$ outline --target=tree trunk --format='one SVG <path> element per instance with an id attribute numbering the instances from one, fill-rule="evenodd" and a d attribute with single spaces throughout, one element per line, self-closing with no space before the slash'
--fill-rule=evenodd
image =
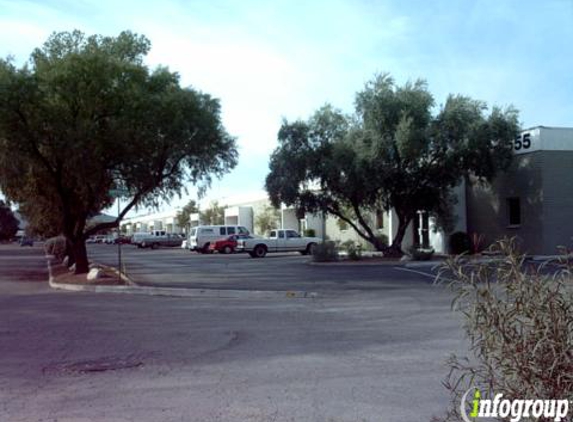
<path id="1" fill-rule="evenodd" d="M 72 242 L 70 240 L 66 238 L 66 250 L 65 254 L 68 258 L 67 266 L 68 268 L 75 264 L 75 254 L 72 246 Z"/>
<path id="2" fill-rule="evenodd" d="M 76 268 L 75 269 L 75 274 L 86 274 L 89 270 L 89 264 L 87 256 L 87 252 L 84 238 L 79 239 L 75 239 L 72 243 L 73 253 L 75 261 Z"/>
<path id="3" fill-rule="evenodd" d="M 374 236 L 369 239 L 369 242 L 374 246 L 376 250 L 384 253 L 385 254 L 387 253 L 385 252 L 389 249 L 388 245 L 384 244 L 385 243 L 380 242 L 379 238 L 378 238 Z"/>
<path id="4" fill-rule="evenodd" d="M 396 257 L 400 257 L 404 255 L 404 254 L 401 248 L 402 243 L 409 223 L 410 223 L 411 219 L 404 218 L 399 216 L 398 220 L 398 229 L 392 243 L 385 253 L 387 256 Z"/>

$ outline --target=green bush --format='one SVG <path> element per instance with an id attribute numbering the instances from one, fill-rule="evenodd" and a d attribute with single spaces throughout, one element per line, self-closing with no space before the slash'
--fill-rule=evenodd
<path id="1" fill-rule="evenodd" d="M 419 246 L 412 246 L 408 249 L 408 253 L 412 259 L 412 260 L 417 261 L 425 261 L 430 260 L 433 256 L 435 251 L 431 248 L 427 249 L 418 247 Z"/>
<path id="2" fill-rule="evenodd" d="M 66 241 L 65 237 L 61 236 L 56 236 L 45 241 L 44 248 L 46 254 L 55 256 L 59 261 L 63 260 L 66 254 Z"/>
<path id="3" fill-rule="evenodd" d="M 450 373 L 444 384 L 451 393 L 452 405 L 444 421 L 459 420 L 460 399 L 470 389 L 479 389 L 482 397 L 492 398 L 494 394 L 502 394 L 507 398 L 564 399 L 573 400 L 573 297 L 571 268 L 563 263 L 563 269 L 556 274 L 543 274 L 543 266 L 535 268 L 525 265 L 525 256 L 518 254 L 515 240 L 504 240 L 495 245 L 502 257 L 500 261 L 493 263 L 482 263 L 469 267 L 463 258 L 458 256 L 445 263 L 439 277 L 445 276 L 455 295 L 454 309 L 463 315 L 465 333 L 469 341 L 470 356 L 460 357 L 453 355 L 449 362 Z"/>
<path id="4" fill-rule="evenodd" d="M 449 236 L 449 250 L 450 254 L 458 255 L 472 253 L 472 242 L 470 237 L 467 233 L 463 232 L 456 232 Z"/>
<path id="5" fill-rule="evenodd" d="M 314 229 L 305 229 L 304 232 L 303 231 L 305 237 L 315 237 L 316 235 L 316 233 Z"/>
<path id="6" fill-rule="evenodd" d="M 351 260 L 355 260 L 355 261 L 363 259 L 362 258 L 362 249 L 363 249 L 361 244 L 352 240 L 348 240 L 342 243 L 341 243 L 340 247 L 348 253 L 348 258 Z"/>
<path id="7" fill-rule="evenodd" d="M 338 260 L 338 249 L 335 242 L 330 241 L 326 241 L 317 245 L 316 246 L 313 251 L 312 259 L 316 262 L 330 262 Z"/>
<path id="8" fill-rule="evenodd" d="M 387 235 L 385 234 L 381 234 L 376 236 L 377 239 L 380 244 L 387 246 L 389 245 L 389 239 Z"/>

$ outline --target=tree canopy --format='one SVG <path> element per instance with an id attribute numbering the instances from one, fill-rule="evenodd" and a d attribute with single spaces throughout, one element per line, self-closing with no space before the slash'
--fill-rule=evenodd
<path id="1" fill-rule="evenodd" d="M 491 180 L 496 173 L 509 165 L 512 154 L 512 143 L 518 132 L 518 114 L 512 107 L 503 110 L 495 106 L 490 112 L 484 103 L 462 95 L 451 95 L 434 115 L 434 99 L 423 80 L 398 86 L 388 74 L 374 76 L 356 96 L 354 114 L 349 116 L 329 105 L 320 108 L 308 120 L 284 121 L 278 133 L 279 145 L 271 156 L 270 169 L 265 186 L 274 205 L 282 203 L 310 212 L 324 211 L 345 221 L 364 239 L 389 254 L 401 254 L 401 245 L 407 227 L 419 210 L 423 210 L 444 218 L 451 208 L 452 201 L 451 190 L 466 176 L 473 175 L 484 181 Z M 373 229 L 370 214 L 379 209 L 394 210 L 398 219 L 398 228 L 390 247 L 384 245 Z"/>
<path id="2" fill-rule="evenodd" d="M 112 190 L 124 191 L 126 197 L 120 218 L 136 205 L 156 205 L 160 199 L 168 199 L 182 191 L 187 181 L 205 188 L 214 176 L 220 176 L 236 165 L 238 155 L 234 138 L 227 134 L 221 122 L 219 101 L 193 88 L 181 88 L 178 74 L 161 67 L 151 70 L 143 63 L 151 43 L 143 36 L 124 31 L 116 37 L 86 36 L 80 31 L 53 33 L 43 46 L 32 53 L 29 63 L 19 68 L 10 59 L 0 60 L 0 187 L 9 199 L 26 205 L 27 209 L 37 207 L 34 212 L 49 215 L 68 240 L 74 252 L 77 272 L 87 272 L 86 237 L 100 230 L 117 226 L 117 221 L 86 228 L 86 220 L 113 203 Z"/>
<path id="3" fill-rule="evenodd" d="M 179 227 L 187 228 L 190 223 L 190 218 L 192 214 L 200 212 L 199 211 L 196 200 L 191 199 L 182 209 L 182 210 L 178 212 L 176 216 Z"/>

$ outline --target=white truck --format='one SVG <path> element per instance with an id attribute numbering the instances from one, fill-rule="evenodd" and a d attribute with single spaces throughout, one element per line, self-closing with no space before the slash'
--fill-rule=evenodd
<path id="1" fill-rule="evenodd" d="M 282 252 L 299 252 L 304 255 L 312 254 L 313 250 L 317 244 L 321 242 L 321 239 L 316 237 L 301 237 L 295 230 L 285 229 L 271 230 L 268 237 L 264 238 L 259 238 L 243 239 L 238 241 L 237 251 L 248 252 L 252 258 L 260 258 L 265 257 L 267 253 Z"/>
<path id="2" fill-rule="evenodd" d="M 180 246 L 183 240 L 181 236 L 177 234 L 168 233 L 163 230 L 155 230 L 148 233 L 137 233 L 133 235 L 131 243 L 135 245 L 139 248 L 150 248 L 154 249 L 160 246 Z"/>

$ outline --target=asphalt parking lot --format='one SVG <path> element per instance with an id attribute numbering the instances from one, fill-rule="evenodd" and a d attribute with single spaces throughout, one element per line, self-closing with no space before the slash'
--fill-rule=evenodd
<path id="1" fill-rule="evenodd" d="M 350 263 L 312 264 L 309 257 L 294 253 L 270 254 L 261 259 L 254 259 L 245 254 L 200 254 L 178 248 L 140 249 L 130 245 L 122 245 L 123 264 L 129 276 L 135 281 L 141 284 L 168 287 L 179 287 L 209 289 L 291 290 L 322 292 L 332 294 L 338 292 L 383 290 L 420 284 L 431 284 L 434 278 L 429 269 L 413 272 L 398 266 L 385 264 Z M 89 247 L 90 258 L 101 263 L 117 267 L 118 261 L 117 245 L 94 244 Z"/>
<path id="2" fill-rule="evenodd" d="M 236 281 L 278 287 L 291 284 L 323 289 L 315 299 L 235 299 L 187 298 L 57 291 L 48 288 L 46 265 L 41 248 L 0 247 L 0 420 L 14 422 L 136 422 L 299 422 L 361 422 L 428 421 L 432 415 L 441 415 L 450 400 L 441 382 L 447 374 L 446 359 L 453 352 L 463 353 L 466 346 L 460 327 L 460 318 L 449 310 L 451 295 L 442 287 L 388 267 L 310 267 L 303 256 L 287 255 L 255 261 L 245 256 L 205 256 L 177 250 L 146 251 L 124 248 L 127 263 L 148 262 L 141 272 L 166 283 L 198 283 L 193 277 L 210 277 L 216 284 L 229 286 Z M 91 257 L 113 259 L 115 247 L 95 244 L 90 250 Z M 403 275 L 403 279 L 391 278 L 391 274 Z"/>

